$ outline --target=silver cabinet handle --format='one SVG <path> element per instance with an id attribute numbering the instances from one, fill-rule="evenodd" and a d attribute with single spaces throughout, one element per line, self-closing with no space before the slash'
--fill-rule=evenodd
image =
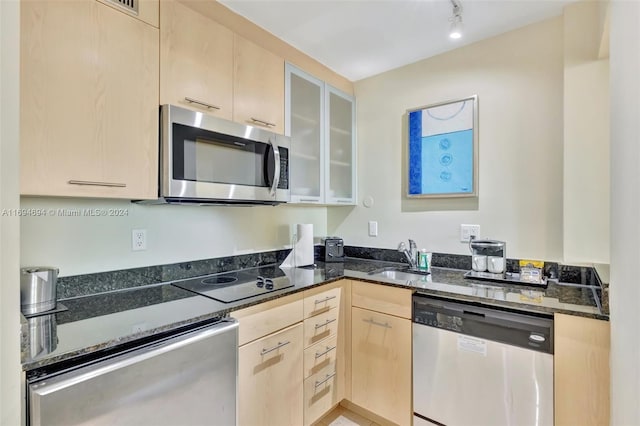
<path id="1" fill-rule="evenodd" d="M 260 124 L 267 127 L 275 127 L 276 125 L 277 124 L 273 123 L 255 118 L 254 117 L 250 117 L 251 120 L 255 123 Z"/>
<path id="2" fill-rule="evenodd" d="M 324 327 L 331 323 L 336 321 L 336 319 L 329 319 L 324 322 L 326 323 L 320 324 L 316 324 L 315 327 L 316 330 L 320 328 Z"/>
<path id="3" fill-rule="evenodd" d="M 353 202 L 349 200 L 335 200 L 335 202 L 345 204 L 350 204 Z"/>
<path id="4" fill-rule="evenodd" d="M 317 359 L 325 355 L 335 349 L 336 349 L 336 346 L 327 346 L 325 351 L 321 352 L 315 354 L 315 358 Z"/>
<path id="5" fill-rule="evenodd" d="M 214 105 L 188 97 L 183 98 L 189 103 L 197 104 L 198 105 L 203 106 L 208 109 L 212 109 L 219 110 L 221 109 L 221 107 Z"/>
<path id="6" fill-rule="evenodd" d="M 284 342 L 277 342 L 279 343 L 275 346 L 269 349 L 262 349 L 262 351 L 260 353 L 262 356 L 266 354 L 274 351 L 280 348 L 289 344 L 290 342 L 291 341 L 286 341 Z"/>
<path id="7" fill-rule="evenodd" d="M 68 184 L 77 185 L 94 186 L 115 187 L 123 187 L 121 188 L 127 187 L 125 183 L 100 182 L 94 181 L 71 180 L 70 181 L 69 179 Z"/>
<path id="8" fill-rule="evenodd" d="M 315 388 L 317 388 L 322 385 L 324 384 L 336 375 L 336 372 L 334 372 L 330 374 L 327 374 L 323 380 L 315 382 Z"/>
<path id="9" fill-rule="evenodd" d="M 383 323 L 377 322 L 372 318 L 368 319 L 363 319 L 363 321 L 369 323 L 373 325 L 380 326 L 386 328 L 392 328 L 392 326 L 387 322 Z"/>
<path id="10" fill-rule="evenodd" d="M 336 298 L 335 294 L 334 296 L 328 296 L 323 299 L 319 300 L 315 300 L 315 305 L 323 303 Z"/>
<path id="11" fill-rule="evenodd" d="M 303 202 L 310 202 L 317 203 L 320 201 L 317 199 L 301 199 L 298 201 Z"/>

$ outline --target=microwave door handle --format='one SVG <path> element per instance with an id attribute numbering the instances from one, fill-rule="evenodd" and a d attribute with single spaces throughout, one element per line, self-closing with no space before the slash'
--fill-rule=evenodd
<path id="1" fill-rule="evenodd" d="M 275 165 L 274 170 L 274 177 L 273 177 L 271 190 L 270 192 L 272 196 L 275 196 L 277 187 L 279 183 L 280 177 L 280 155 L 278 147 L 275 141 L 271 137 L 269 140 L 273 149 Z"/>

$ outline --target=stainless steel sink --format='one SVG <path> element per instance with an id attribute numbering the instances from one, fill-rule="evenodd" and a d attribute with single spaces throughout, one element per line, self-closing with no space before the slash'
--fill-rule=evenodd
<path id="1" fill-rule="evenodd" d="M 428 272 L 422 271 L 412 270 L 407 268 L 395 267 L 388 267 L 380 269 L 369 272 L 369 275 L 377 277 L 406 282 L 409 281 L 426 281 L 429 274 Z"/>

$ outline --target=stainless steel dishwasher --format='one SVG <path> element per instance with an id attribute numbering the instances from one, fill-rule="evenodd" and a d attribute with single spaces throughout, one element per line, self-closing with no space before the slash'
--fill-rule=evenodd
<path id="1" fill-rule="evenodd" d="M 502 426 L 553 425 L 553 317 L 541 316 L 434 298 L 416 294 L 413 298 L 413 390 L 414 426 L 433 425 L 460 426 Z"/>
<path id="2" fill-rule="evenodd" d="M 31 426 L 44 425 L 154 425 L 207 425 L 236 426 L 236 401 L 238 350 L 238 323 L 232 319 L 224 320 L 187 331 L 81 367 L 40 377 L 28 383 L 29 422 Z"/>

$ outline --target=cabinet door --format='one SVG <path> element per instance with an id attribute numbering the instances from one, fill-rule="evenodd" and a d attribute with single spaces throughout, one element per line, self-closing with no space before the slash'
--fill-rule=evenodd
<path id="1" fill-rule="evenodd" d="M 609 425 L 610 405 L 609 355 L 610 349 L 610 322 L 575 316 L 556 314 L 554 324 L 554 372 L 555 424 L 559 426 L 568 425 Z"/>
<path id="2" fill-rule="evenodd" d="M 159 25 L 159 0 L 140 0 L 136 1 L 130 0 L 97 0 L 133 17 L 149 24 L 157 28 Z"/>
<path id="3" fill-rule="evenodd" d="M 239 352 L 238 411 L 238 426 L 258 426 L 262 425 L 285 426 L 289 425 L 296 426 L 303 424 L 303 349 L 302 345 L 303 333 L 302 324 L 298 324 L 240 347 Z"/>
<path id="4" fill-rule="evenodd" d="M 324 83 L 287 63 L 286 70 L 285 107 L 285 134 L 291 137 L 290 164 L 291 202 L 296 203 L 323 203 L 325 179 L 324 172 L 325 153 L 324 144 Z"/>
<path id="5" fill-rule="evenodd" d="M 158 29 L 96 1 L 61 2 L 45 1 L 28 1 L 21 4 L 21 194 L 36 195 L 141 199 L 157 197 L 158 150 Z"/>
<path id="6" fill-rule="evenodd" d="M 354 307 L 352 313 L 352 402 L 399 425 L 411 425 L 411 394 L 411 321 L 393 316 Z"/>
<path id="7" fill-rule="evenodd" d="M 235 34 L 234 40 L 234 107 L 233 120 L 240 123 L 247 124 L 247 123 L 269 129 L 277 133 L 284 134 L 284 59 L 253 43 Z"/>
<path id="8" fill-rule="evenodd" d="M 233 33 L 221 25 L 184 5 L 173 0 L 162 0 L 160 15 L 161 23 L 160 36 L 160 104 L 176 104 L 231 120 L 233 116 L 232 112 L 233 98 Z"/>
<path id="9" fill-rule="evenodd" d="M 355 101 L 352 97 L 326 84 L 325 88 L 327 124 L 326 132 L 327 138 L 326 147 L 327 153 L 326 172 L 326 195 L 325 199 L 327 204 L 355 204 L 356 198 L 356 165 L 355 132 Z"/>

